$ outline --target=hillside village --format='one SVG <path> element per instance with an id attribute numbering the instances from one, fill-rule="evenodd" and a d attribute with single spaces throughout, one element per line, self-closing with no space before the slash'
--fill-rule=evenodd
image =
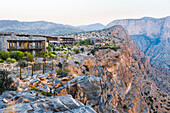
<path id="1" fill-rule="evenodd" d="M 77 112 L 102 113 L 143 112 L 143 113 L 150 112 L 158 113 L 161 112 L 168 112 L 170 107 L 169 104 L 169 99 L 168 92 L 162 92 L 148 76 L 148 75 L 152 75 L 152 68 L 150 64 L 149 59 L 145 54 L 140 51 L 125 29 L 120 26 L 115 26 L 107 29 L 61 36 L 52 36 L 28 34 L 16 33 L 0 33 L 0 46 L 0 74 L 4 76 L 0 80 L 0 112 L 26 112 L 30 113 L 43 112 L 49 112 L 72 113 Z"/>

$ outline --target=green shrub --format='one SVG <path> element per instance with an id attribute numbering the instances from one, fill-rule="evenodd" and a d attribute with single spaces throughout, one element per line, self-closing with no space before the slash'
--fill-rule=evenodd
<path id="1" fill-rule="evenodd" d="M 64 44 L 60 47 L 62 48 L 66 48 L 66 45 Z"/>
<path id="2" fill-rule="evenodd" d="M 77 54 L 80 53 L 80 50 L 75 48 L 73 51 Z"/>
<path id="3" fill-rule="evenodd" d="M 128 108 L 126 104 L 123 106 L 124 111 L 125 110 L 129 109 Z"/>
<path id="4" fill-rule="evenodd" d="M 1 71 L 0 69 L 0 94 L 1 94 L 5 91 L 14 90 L 18 89 L 16 87 L 12 86 L 12 79 L 13 78 L 9 77 L 8 78 L 9 72 L 5 71 Z"/>
<path id="5" fill-rule="evenodd" d="M 28 61 L 32 62 L 34 58 L 34 56 L 32 56 L 32 54 L 28 52 L 25 52 L 24 55 L 26 55 L 22 58 Z M 26 58 L 25 59 L 25 57 L 26 57 Z"/>
<path id="6" fill-rule="evenodd" d="M 119 47 L 113 47 L 113 50 L 116 51 L 121 48 Z"/>
<path id="7" fill-rule="evenodd" d="M 52 47 L 54 52 L 55 50 L 56 52 L 56 47 Z"/>
<path id="8" fill-rule="evenodd" d="M 52 94 L 48 92 L 47 91 L 46 96 L 52 96 Z"/>
<path id="9" fill-rule="evenodd" d="M 71 50 L 70 46 L 69 48 L 68 46 L 68 50 Z"/>
<path id="10" fill-rule="evenodd" d="M 86 69 L 86 71 L 89 71 L 89 69 L 87 65 L 83 65 Z"/>
<path id="11" fill-rule="evenodd" d="M 95 50 L 93 49 L 92 48 L 91 52 L 94 56 L 95 53 Z"/>
<path id="12" fill-rule="evenodd" d="M 5 61 L 1 59 L 0 58 L 0 63 L 3 63 Z"/>
<path id="13" fill-rule="evenodd" d="M 55 52 L 56 51 L 63 51 L 63 49 L 61 48 L 56 48 Z"/>
<path id="14" fill-rule="evenodd" d="M 71 72 L 71 70 L 67 68 L 64 70 L 67 72 Z"/>
<path id="15" fill-rule="evenodd" d="M 57 53 L 56 52 L 52 52 L 52 54 L 57 55 Z"/>
<path id="16" fill-rule="evenodd" d="M 55 57 L 57 55 L 51 54 L 50 57 Z"/>
<path id="17" fill-rule="evenodd" d="M 75 64 L 79 64 L 79 62 L 77 61 L 75 61 Z"/>
<path id="18" fill-rule="evenodd" d="M 11 60 L 11 58 L 7 58 L 6 62 L 11 63 L 15 63 L 16 61 L 16 60 L 12 58 Z"/>
<path id="19" fill-rule="evenodd" d="M 86 54 L 89 55 L 90 55 L 90 53 Z"/>
<path id="20" fill-rule="evenodd" d="M 37 57 L 43 57 L 45 53 L 46 52 L 40 51 L 42 52 L 36 52 L 35 55 Z"/>
<path id="21" fill-rule="evenodd" d="M 11 61 L 11 63 L 15 63 L 16 61 L 17 60 L 12 58 Z"/>
<path id="22" fill-rule="evenodd" d="M 46 58 L 50 58 L 50 56 L 51 52 L 47 53 L 49 52 L 43 52 L 43 53 L 42 57 Z"/>
<path id="23" fill-rule="evenodd" d="M 22 59 L 24 57 L 24 53 L 20 51 L 12 51 L 9 53 L 11 58 L 13 58 L 17 60 Z"/>
<path id="24" fill-rule="evenodd" d="M 45 92 L 40 93 L 45 96 L 52 96 L 52 94 L 48 92 L 45 93 Z"/>
<path id="25" fill-rule="evenodd" d="M 63 63 L 59 62 L 58 67 L 61 68 L 62 68 L 62 64 Z"/>
<path id="26" fill-rule="evenodd" d="M 49 51 L 51 51 L 52 47 L 50 46 L 48 46 L 47 49 Z"/>
<path id="27" fill-rule="evenodd" d="M 90 39 L 86 39 L 84 40 L 80 40 L 78 44 L 79 45 L 94 45 L 94 44 Z"/>
<path id="28" fill-rule="evenodd" d="M 28 90 L 30 91 L 33 90 L 38 91 L 39 89 L 35 87 L 31 87 L 32 88 Z"/>
<path id="29" fill-rule="evenodd" d="M 63 70 L 61 69 L 63 68 L 60 68 L 56 70 L 56 73 L 59 75 L 61 75 L 65 77 L 66 75 L 67 77 L 70 71 L 68 68 L 67 68 Z"/>
<path id="30" fill-rule="evenodd" d="M 5 59 L 9 58 L 9 53 L 4 51 L 0 51 L 0 58 L 3 60 L 7 60 Z"/>
<path id="31" fill-rule="evenodd" d="M 79 49 L 83 52 L 84 52 L 84 48 Z"/>
<path id="32" fill-rule="evenodd" d="M 66 58 L 69 60 L 71 60 L 71 57 Z"/>
<path id="33" fill-rule="evenodd" d="M 29 61 L 32 62 L 34 58 L 35 57 L 31 55 L 33 54 L 29 53 L 27 57 L 28 57 Z"/>
<path id="34" fill-rule="evenodd" d="M 12 58 L 7 58 L 6 62 L 10 63 L 11 59 Z"/>
<path id="35" fill-rule="evenodd" d="M 61 74 L 62 69 L 60 68 L 56 70 L 56 72 L 58 75 Z"/>
<path id="36" fill-rule="evenodd" d="M 46 93 L 44 92 L 40 93 L 45 96 L 46 96 Z"/>
<path id="37" fill-rule="evenodd" d="M 24 55 L 23 60 L 27 60 L 28 62 L 28 58 L 25 56 Z"/>

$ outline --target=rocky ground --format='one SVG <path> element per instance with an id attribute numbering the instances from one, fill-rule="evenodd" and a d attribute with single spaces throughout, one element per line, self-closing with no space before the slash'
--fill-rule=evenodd
<path id="1" fill-rule="evenodd" d="M 71 95 L 57 96 L 49 97 L 45 98 L 45 97 L 41 95 L 36 95 L 38 94 L 34 91 L 20 91 L 22 92 L 14 91 L 8 91 L 4 93 L 0 96 L 0 100 L 1 99 L 0 103 L 2 103 L 0 106 L 1 109 L 0 110 L 1 113 L 14 113 L 12 112 L 19 113 L 28 113 L 26 112 L 33 113 L 51 113 L 55 112 L 62 113 L 69 113 L 80 112 L 84 112 L 95 113 L 95 112 L 91 106 L 86 106 L 82 103 L 74 99 Z M 5 101 L 5 105 L 4 103 Z M 6 108 L 3 108 L 4 107 Z"/>
<path id="2" fill-rule="evenodd" d="M 4 92 L 0 97 L 0 111 L 5 112 L 9 110 L 17 112 L 47 112 L 86 113 L 91 113 L 95 112 L 102 113 L 121 113 L 126 112 L 133 113 L 164 112 L 168 112 L 170 107 L 169 104 L 169 96 L 166 92 L 162 92 L 155 84 L 149 76 L 153 73 L 148 57 L 141 52 L 125 30 L 121 26 L 117 26 L 112 28 L 107 31 L 98 31 L 92 35 L 96 35 L 100 32 L 107 37 L 105 33 L 109 33 L 108 38 L 113 40 L 120 48 L 116 51 L 112 49 L 95 49 L 95 54 L 86 55 L 89 53 L 88 47 L 86 52 L 81 53 L 77 54 L 72 54 L 69 59 L 64 57 L 59 58 L 55 60 L 55 68 L 54 72 L 50 70 L 43 74 L 34 74 L 34 77 L 28 76 L 21 80 L 17 77 L 13 78 L 14 79 L 14 83 L 18 88 L 19 91 L 12 91 Z M 63 75 L 61 72 L 60 74 L 55 71 L 58 69 L 58 64 L 61 61 L 63 68 L 70 70 L 68 75 Z"/>

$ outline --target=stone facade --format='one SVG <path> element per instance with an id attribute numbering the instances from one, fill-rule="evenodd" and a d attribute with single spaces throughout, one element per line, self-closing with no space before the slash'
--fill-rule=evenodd
<path id="1" fill-rule="evenodd" d="M 51 43 L 52 44 L 57 44 L 59 45 L 64 43 L 65 44 L 72 44 L 75 40 L 74 38 L 70 37 L 57 37 L 41 35 L 30 34 L 20 33 L 0 33 L 0 51 L 15 51 L 13 50 L 25 51 L 23 52 L 27 51 L 32 52 L 30 53 L 35 54 L 35 52 L 44 51 L 46 51 L 46 47 Z M 24 44 L 24 45 L 21 44 L 25 43 Z M 31 44 L 31 48 L 30 46 Z"/>
<path id="2" fill-rule="evenodd" d="M 25 36 L 17 36 L 16 34 L 12 34 L 9 36 L 2 36 L 1 34 L 0 39 L 0 50 L 3 51 L 8 51 L 7 46 L 8 46 L 7 43 L 9 41 L 18 41 L 17 44 L 18 46 L 18 42 L 23 41 L 29 41 L 27 42 L 31 41 L 35 41 L 40 42 L 38 41 L 43 41 L 44 43 L 45 44 L 43 49 L 44 49 L 45 52 L 46 50 L 46 38 L 44 37 L 33 36 L 29 35 Z"/>
<path id="3" fill-rule="evenodd" d="M 6 37 L 2 36 L 0 36 L 0 50 L 3 51 L 7 51 L 7 41 Z"/>

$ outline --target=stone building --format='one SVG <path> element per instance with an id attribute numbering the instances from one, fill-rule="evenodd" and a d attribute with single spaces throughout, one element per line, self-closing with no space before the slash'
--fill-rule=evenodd
<path id="1" fill-rule="evenodd" d="M 0 51 L 14 51 L 18 50 L 20 51 L 27 52 L 25 51 L 32 53 L 34 56 L 35 52 L 46 51 L 46 46 L 47 48 L 49 44 L 58 44 L 56 45 L 65 44 L 72 44 L 75 40 L 74 38 L 70 37 L 58 37 L 54 36 L 38 35 L 33 34 L 17 33 L 0 33 Z"/>
<path id="2" fill-rule="evenodd" d="M 76 40 L 72 37 L 61 37 L 49 36 L 51 37 L 46 37 L 48 44 L 54 44 L 58 45 L 63 44 L 74 44 L 72 43 Z"/>
<path id="3" fill-rule="evenodd" d="M 46 38 L 42 36 L 34 35 L 19 33 L 0 33 L 0 50 L 3 51 L 14 51 L 18 50 L 21 51 L 26 52 L 26 51 L 31 53 L 34 54 L 36 53 L 34 52 L 46 51 L 46 40 L 47 40 Z"/>

